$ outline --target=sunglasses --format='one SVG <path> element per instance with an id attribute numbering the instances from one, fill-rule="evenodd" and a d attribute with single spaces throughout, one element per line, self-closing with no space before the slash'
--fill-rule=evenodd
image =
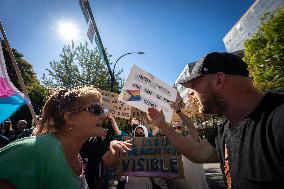
<path id="1" fill-rule="evenodd" d="M 91 106 L 78 110 L 79 111 L 88 111 L 92 113 L 97 116 L 99 116 L 106 113 L 107 112 L 107 108 L 106 110 L 102 105 L 98 104 L 92 104 Z"/>

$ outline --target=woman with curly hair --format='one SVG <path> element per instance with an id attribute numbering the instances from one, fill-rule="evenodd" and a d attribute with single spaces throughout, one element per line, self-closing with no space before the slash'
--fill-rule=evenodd
<path id="1" fill-rule="evenodd" d="M 38 188 L 45 189 L 67 188 L 69 189 L 88 188 L 84 175 L 81 160 L 79 153 L 81 147 L 85 141 L 94 136 L 105 136 L 106 132 L 101 126 L 105 118 L 104 109 L 102 105 L 101 95 L 99 91 L 92 87 L 79 87 L 75 88 L 60 90 L 51 96 L 43 108 L 41 125 L 34 129 L 34 136 L 21 139 L 9 144 L 0 150 L 0 184 L 1 188 L 13 188 L 34 189 Z M 129 150 L 130 144 L 126 142 L 121 142 L 110 145 L 110 154 L 118 159 L 119 150 L 125 151 Z"/>

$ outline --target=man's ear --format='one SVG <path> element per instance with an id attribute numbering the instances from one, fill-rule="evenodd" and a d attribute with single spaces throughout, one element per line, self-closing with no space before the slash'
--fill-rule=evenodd
<path id="1" fill-rule="evenodd" d="M 63 116 L 64 116 L 64 121 L 68 124 L 73 124 L 75 119 L 75 117 L 73 113 L 69 112 L 65 112 Z"/>
<path id="2" fill-rule="evenodd" d="M 215 85 L 216 89 L 219 89 L 223 87 L 225 82 L 226 76 L 226 74 L 222 72 L 217 72 L 216 75 L 215 81 Z"/>

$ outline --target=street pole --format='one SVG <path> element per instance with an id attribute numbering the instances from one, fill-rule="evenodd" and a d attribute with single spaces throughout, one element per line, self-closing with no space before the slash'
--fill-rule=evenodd
<path id="1" fill-rule="evenodd" d="M 112 93 L 114 90 L 114 86 L 112 84 L 113 83 L 115 82 L 115 78 L 111 70 L 110 64 L 106 54 L 104 46 L 103 46 L 101 38 L 98 30 L 96 24 L 92 11 L 89 4 L 88 0 L 84 0 L 83 3 L 87 10 L 91 20 L 93 27 L 95 31 L 95 37 L 97 37 L 97 42 L 98 47 L 102 53 L 103 59 L 105 62 L 107 66 L 109 74 L 111 78 L 111 91 Z"/>
<path id="2" fill-rule="evenodd" d="M 140 51 L 135 51 L 137 52 L 132 52 L 126 53 L 120 56 L 115 62 L 112 72 L 112 74 L 114 77 L 115 78 L 114 74 L 115 70 L 115 68 L 118 62 L 122 57 L 132 54 L 146 54 L 144 52 Z M 115 80 L 116 79 L 112 80 L 111 85 L 112 88 L 114 88 Z"/>

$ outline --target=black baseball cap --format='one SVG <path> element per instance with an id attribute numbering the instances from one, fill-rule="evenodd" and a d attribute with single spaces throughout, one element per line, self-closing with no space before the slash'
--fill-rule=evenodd
<path id="1" fill-rule="evenodd" d="M 178 82 L 179 84 L 183 84 L 195 79 L 203 75 L 220 72 L 227 74 L 237 75 L 247 77 L 249 76 L 249 71 L 248 73 L 247 65 L 241 58 L 236 55 L 230 53 L 224 52 L 212 52 L 203 57 L 198 61 L 197 61 L 192 70 L 186 77 L 179 80 Z"/>

